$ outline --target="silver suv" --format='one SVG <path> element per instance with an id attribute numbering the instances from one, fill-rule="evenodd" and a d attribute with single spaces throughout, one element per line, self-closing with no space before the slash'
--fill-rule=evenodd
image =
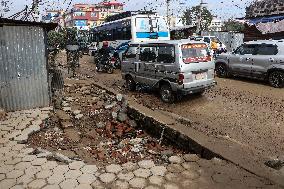
<path id="1" fill-rule="evenodd" d="M 265 80 L 269 81 L 270 85 L 277 88 L 284 88 L 284 41 L 266 40 L 259 40 L 257 41 L 251 41 L 243 44 L 231 53 L 222 54 L 218 56 L 215 62 L 215 70 L 218 77 L 240 76 Z"/>

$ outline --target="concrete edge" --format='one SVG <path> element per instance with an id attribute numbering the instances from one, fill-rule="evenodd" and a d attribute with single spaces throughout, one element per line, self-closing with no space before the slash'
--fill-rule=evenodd
<path id="1" fill-rule="evenodd" d="M 204 156 L 214 156 L 219 157 L 228 161 L 244 169 L 249 172 L 258 176 L 269 180 L 279 185 L 284 188 L 284 176 L 277 171 L 264 165 L 264 162 L 260 161 L 263 159 L 251 150 L 239 144 L 225 139 L 212 137 L 205 134 L 192 128 L 177 122 L 177 120 L 158 111 L 154 111 L 134 101 L 131 97 L 127 97 L 129 103 L 130 117 L 139 117 L 135 120 L 139 122 L 143 121 L 144 125 L 150 122 L 152 123 L 155 122 L 157 127 L 156 129 L 150 128 L 145 127 L 144 129 L 149 130 L 152 134 L 159 133 L 163 132 L 163 136 L 178 146 L 192 150 Z M 115 95 L 119 93 L 113 89 L 108 87 L 103 84 L 98 82 L 96 84 L 92 81 L 86 81 L 90 84 L 93 84 L 111 94 Z M 87 82 L 77 82 L 80 83 L 85 83 Z"/>

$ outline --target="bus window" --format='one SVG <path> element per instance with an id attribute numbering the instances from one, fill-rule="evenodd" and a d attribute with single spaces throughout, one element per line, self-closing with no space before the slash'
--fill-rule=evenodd
<path id="1" fill-rule="evenodd" d="M 156 48 L 154 47 L 141 47 L 140 50 L 139 60 L 149 62 L 155 62 L 156 60 Z"/>
<path id="2" fill-rule="evenodd" d="M 158 49 L 158 53 L 157 62 L 164 63 L 174 63 L 175 61 L 175 59 L 174 46 L 159 46 Z"/>

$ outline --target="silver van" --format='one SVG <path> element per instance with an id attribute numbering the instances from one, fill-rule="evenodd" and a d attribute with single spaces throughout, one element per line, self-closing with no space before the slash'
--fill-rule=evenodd
<path id="1" fill-rule="evenodd" d="M 121 72 L 122 70 L 122 76 L 126 81 L 126 85 L 129 90 L 135 90 L 137 84 L 147 85 L 159 90 L 161 98 L 164 102 L 173 102 L 177 95 L 185 95 L 195 93 L 202 94 L 207 89 L 215 85 L 214 76 L 214 70 L 215 66 L 206 43 L 193 41 L 185 39 L 187 40 L 150 41 L 152 42 L 130 43 L 126 52 L 124 53 L 123 58 Z"/>

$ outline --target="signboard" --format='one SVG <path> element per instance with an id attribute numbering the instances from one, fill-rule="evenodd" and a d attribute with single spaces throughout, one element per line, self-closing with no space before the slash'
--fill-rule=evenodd
<path id="1" fill-rule="evenodd" d="M 81 26 L 79 27 L 86 26 L 87 26 L 87 21 L 85 20 L 76 20 L 75 22 L 75 26 Z"/>

